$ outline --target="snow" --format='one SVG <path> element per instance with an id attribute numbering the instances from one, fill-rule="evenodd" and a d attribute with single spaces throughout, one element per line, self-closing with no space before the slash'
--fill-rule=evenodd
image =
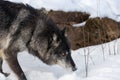
<path id="1" fill-rule="evenodd" d="M 119 6 L 120 0 L 10 0 L 8 1 L 18 2 L 22 2 L 26 4 L 26 3 L 29 4 L 34 7 L 39 9 L 39 8 L 43 7 L 47 9 L 48 10 L 52 9 L 55 10 L 70 11 L 76 11 L 87 12 L 91 14 L 90 18 L 91 17 L 98 17 L 96 16 L 103 17 L 108 17 L 113 19 L 117 21 L 120 21 L 120 4 Z"/>
<path id="2" fill-rule="evenodd" d="M 99 46 L 94 46 L 83 48 L 73 51 L 72 52 L 72 56 L 77 66 L 78 70 L 74 72 L 72 72 L 68 71 L 57 65 L 51 66 L 44 64 L 42 61 L 35 57 L 31 55 L 26 51 L 19 53 L 18 58 L 18 59 L 23 70 L 28 80 L 120 80 L 119 73 L 120 75 L 120 39 L 118 39 L 111 42 L 105 44 L 97 45 Z M 38 8 L 44 7 L 48 10 L 52 9 L 54 10 L 73 11 L 78 11 L 87 12 L 91 14 L 90 18 L 91 17 L 95 17 L 97 16 L 104 17 L 108 17 L 113 19 L 117 21 L 120 21 L 120 4 L 119 6 L 120 0 L 10 0 L 10 1 L 27 3 L 34 7 L 40 9 Z M 0 73 L 0 80 L 17 80 L 16 76 L 14 74 L 10 69 L 6 62 L 4 60 L 4 64 L 3 66 L 4 72 L 13 73 L 6 77 Z M 85 60 L 87 64 L 88 62 L 88 73 L 86 78 L 86 69 Z M 83 25 L 86 23 L 82 24 Z"/>
<path id="3" fill-rule="evenodd" d="M 84 22 L 76 24 L 73 24 L 73 27 L 83 27 L 86 23 L 86 21 L 84 21 Z"/>

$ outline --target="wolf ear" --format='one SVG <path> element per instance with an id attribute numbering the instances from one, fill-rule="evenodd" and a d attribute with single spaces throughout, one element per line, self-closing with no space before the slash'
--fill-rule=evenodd
<path id="1" fill-rule="evenodd" d="M 53 40 L 56 41 L 57 41 L 57 35 L 55 34 L 53 34 Z"/>
<path id="2" fill-rule="evenodd" d="M 57 38 L 58 38 L 56 34 L 53 34 L 53 46 L 57 47 L 59 44 L 58 40 L 57 42 Z"/>
<path id="3" fill-rule="evenodd" d="M 62 34 L 65 35 L 66 31 L 66 27 L 62 30 Z"/>
<path id="4" fill-rule="evenodd" d="M 66 36 L 67 36 L 66 31 L 66 27 L 62 30 L 62 34 Z"/>

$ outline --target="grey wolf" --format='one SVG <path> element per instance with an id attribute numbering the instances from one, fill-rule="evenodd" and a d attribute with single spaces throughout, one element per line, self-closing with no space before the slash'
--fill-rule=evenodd
<path id="1" fill-rule="evenodd" d="M 35 9 L 32 7 L 26 4 L 9 2 L 9 1 L 0 0 L 0 72 L 4 74 L 6 76 L 8 76 L 8 73 L 4 73 L 2 69 L 2 67 L 3 59 L 7 61 L 10 67 L 17 76 L 19 80 L 27 80 L 27 79 L 24 73 L 19 64 L 17 57 L 18 52 L 25 51 L 23 50 L 28 50 L 30 54 L 31 54 L 37 57 L 43 61 L 45 63 L 49 65 L 58 64 L 64 67 L 68 67 L 72 69 L 73 71 L 76 70 L 76 67 L 74 62 L 71 56 L 70 46 L 66 36 L 65 35 L 65 29 L 61 30 L 58 28 L 51 18 L 48 17 L 44 12 L 45 11 Z"/>

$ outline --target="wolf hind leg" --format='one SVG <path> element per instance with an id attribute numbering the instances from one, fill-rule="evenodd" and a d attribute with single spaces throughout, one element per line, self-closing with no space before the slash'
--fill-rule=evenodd
<path id="1" fill-rule="evenodd" d="M 9 73 L 4 73 L 2 68 L 3 60 L 4 59 L 0 58 L 0 72 L 6 76 L 6 77 L 9 76 Z"/>

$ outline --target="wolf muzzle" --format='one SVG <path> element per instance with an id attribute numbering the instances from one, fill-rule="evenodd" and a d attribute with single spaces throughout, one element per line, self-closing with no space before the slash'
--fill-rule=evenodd
<path id="1" fill-rule="evenodd" d="M 72 71 L 76 71 L 77 69 L 78 68 L 74 67 L 73 66 Z"/>

